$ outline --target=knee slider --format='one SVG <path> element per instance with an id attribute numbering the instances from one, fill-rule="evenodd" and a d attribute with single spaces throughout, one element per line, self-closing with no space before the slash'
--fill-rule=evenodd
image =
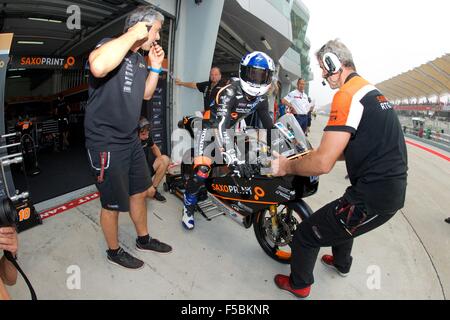
<path id="1" fill-rule="evenodd" d="M 211 167 L 207 165 L 199 165 L 195 167 L 194 172 L 196 177 L 200 180 L 206 180 L 209 176 L 210 171 Z"/>
<path id="2" fill-rule="evenodd" d="M 199 156 L 195 158 L 194 159 L 194 174 L 196 178 L 202 181 L 207 179 L 208 178 L 211 167 L 212 161 L 210 158 L 203 156 Z"/>

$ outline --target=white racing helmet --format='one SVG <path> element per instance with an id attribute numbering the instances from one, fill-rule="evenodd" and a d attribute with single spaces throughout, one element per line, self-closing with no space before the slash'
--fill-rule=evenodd
<path id="1" fill-rule="evenodd" d="M 254 97 L 263 95 L 267 93 L 272 83 L 272 77 L 275 70 L 275 65 L 273 60 L 266 54 L 262 52 L 257 51 L 249 53 L 243 57 L 240 64 L 239 75 L 240 83 L 243 90 L 249 95 Z"/>

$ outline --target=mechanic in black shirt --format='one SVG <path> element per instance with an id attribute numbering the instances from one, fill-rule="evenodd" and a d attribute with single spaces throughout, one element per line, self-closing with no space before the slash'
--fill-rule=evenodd
<path id="1" fill-rule="evenodd" d="M 118 218 L 119 212 L 129 212 L 137 232 L 136 248 L 141 251 L 170 252 L 172 247 L 148 236 L 146 197 L 149 188 L 153 188 L 152 182 L 145 155 L 138 137 L 138 125 L 143 99 L 148 100 L 153 96 L 158 80 L 165 51 L 155 42 L 161 38 L 159 34 L 165 17 L 149 6 L 140 6 L 129 14 L 125 23 L 124 34 L 116 39 L 103 39 L 89 57 L 89 98 L 86 109 L 85 122 L 86 145 L 91 167 L 96 179 L 96 185 L 99 191 L 102 208 L 100 221 L 108 247 L 107 258 L 109 262 L 130 269 L 140 269 L 145 263 L 125 252 L 118 244 Z M 152 67 L 148 67 L 144 56 L 139 53 L 139 49 L 149 51 L 148 56 Z"/>
<path id="2" fill-rule="evenodd" d="M 217 94 L 212 108 L 204 113 L 203 120 L 203 128 L 197 132 L 194 148 L 194 169 L 192 175 L 187 179 L 184 197 L 184 206 L 182 220 L 182 225 L 189 230 L 194 229 L 194 213 L 200 190 L 209 175 L 213 162 L 213 158 L 210 146 L 217 146 L 220 150 L 226 164 L 233 168 L 242 177 L 249 178 L 252 174 L 251 167 L 242 160 L 238 159 L 232 139 L 228 134 L 227 130 L 233 127 L 250 114 L 257 113 L 265 129 L 270 129 L 274 126 L 268 110 L 267 93 L 272 84 L 272 76 L 275 69 L 273 60 L 265 53 L 255 51 L 244 56 L 240 64 L 239 79 L 234 80 L 220 90 Z"/>
<path id="3" fill-rule="evenodd" d="M 216 67 L 212 67 L 210 71 L 210 77 L 209 81 L 201 82 L 183 82 L 177 78 L 175 84 L 181 86 L 193 89 L 196 89 L 202 93 L 203 93 L 204 107 L 205 112 L 209 110 L 214 103 L 214 99 L 216 96 L 219 90 L 227 84 L 228 81 L 222 80 L 222 76 L 220 68 Z"/>
<path id="4" fill-rule="evenodd" d="M 274 280 L 278 287 L 302 298 L 307 297 L 314 281 L 313 270 L 320 247 L 332 246 L 332 255 L 323 255 L 320 262 L 344 276 L 349 273 L 352 262 L 351 252 L 354 238 L 371 231 L 387 222 L 404 206 L 407 181 L 407 152 L 403 132 L 396 113 L 391 104 L 379 90 L 357 74 L 351 53 L 346 46 L 336 39 L 326 43 L 316 54 L 324 78 L 332 89 L 339 89 L 333 99 L 329 120 L 319 147 L 305 157 L 295 160 L 288 160 L 281 156 L 272 163 L 274 174 L 278 176 L 287 175 L 316 176 L 330 172 L 338 160 L 345 161 L 351 185 L 345 192 L 343 196 L 321 208 L 300 224 L 294 234 L 292 245 L 291 276 L 276 275 Z"/>
<path id="5" fill-rule="evenodd" d="M 155 144 L 151 135 L 150 130 L 150 123 L 145 117 L 141 117 L 139 124 L 139 136 L 144 152 L 151 175 L 153 179 L 153 188 L 148 188 L 147 196 L 160 202 L 166 202 L 166 198 L 160 194 L 157 188 L 165 175 L 168 167 L 170 163 L 170 159 L 167 155 L 163 155 L 160 150 L 157 144 Z"/>

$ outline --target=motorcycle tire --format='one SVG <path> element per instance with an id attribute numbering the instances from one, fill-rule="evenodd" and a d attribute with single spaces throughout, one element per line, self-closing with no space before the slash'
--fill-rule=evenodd
<path id="1" fill-rule="evenodd" d="M 263 210 L 253 215 L 253 227 L 256 238 L 263 251 L 270 257 L 276 261 L 283 264 L 289 264 L 291 260 L 290 243 L 286 242 L 284 246 L 280 246 L 270 240 L 270 236 L 267 234 L 265 225 L 267 220 L 270 219 L 270 215 L 269 210 Z M 297 209 L 285 209 L 290 211 L 291 219 L 295 219 L 297 224 L 294 227 L 294 223 L 289 223 L 289 227 L 292 228 L 291 232 L 291 240 L 297 227 L 306 216 L 310 216 L 313 212 L 311 208 L 303 201 L 298 204 Z"/>

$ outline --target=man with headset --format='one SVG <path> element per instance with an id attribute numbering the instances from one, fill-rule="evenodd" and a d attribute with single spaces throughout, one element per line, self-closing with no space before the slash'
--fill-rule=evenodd
<path id="1" fill-rule="evenodd" d="M 289 160 L 276 154 L 277 159 L 272 162 L 273 173 L 277 176 L 291 175 L 314 176 L 329 173 L 337 161 L 345 160 L 351 184 L 342 197 L 326 205 L 300 224 L 294 234 L 292 247 L 291 276 L 276 275 L 274 279 L 276 286 L 301 298 L 307 297 L 314 281 L 313 270 L 320 247 L 332 246 L 332 255 L 322 255 L 321 262 L 344 277 L 349 273 L 352 262 L 351 250 L 354 238 L 375 229 L 390 220 L 404 204 L 407 180 L 407 155 L 404 137 L 398 118 L 390 103 L 380 91 L 357 74 L 351 53 L 344 44 L 337 40 L 333 40 L 326 43 L 316 54 L 324 78 L 332 89 L 339 89 L 333 99 L 329 121 L 325 128 L 320 147 L 301 159 Z"/>
<path id="2" fill-rule="evenodd" d="M 147 222 L 146 196 L 149 188 L 152 188 L 152 182 L 145 155 L 138 137 L 138 126 L 143 100 L 150 100 L 155 90 L 164 57 L 164 50 L 155 42 L 161 38 L 159 34 L 165 17 L 150 6 L 140 6 L 129 14 L 125 23 L 124 34 L 114 39 L 103 39 L 89 57 L 89 98 L 86 109 L 85 124 L 86 145 L 92 170 L 100 196 L 102 206 L 100 220 L 103 232 L 108 246 L 107 262 L 129 269 L 141 269 L 145 262 L 130 255 L 119 246 L 118 233 L 118 220 L 119 212 L 129 212 L 137 233 L 136 249 L 140 251 L 166 253 L 172 250 L 170 246 L 150 237 Z M 147 51 L 151 66 L 147 66 L 146 58 L 140 53 L 141 49 Z"/>

